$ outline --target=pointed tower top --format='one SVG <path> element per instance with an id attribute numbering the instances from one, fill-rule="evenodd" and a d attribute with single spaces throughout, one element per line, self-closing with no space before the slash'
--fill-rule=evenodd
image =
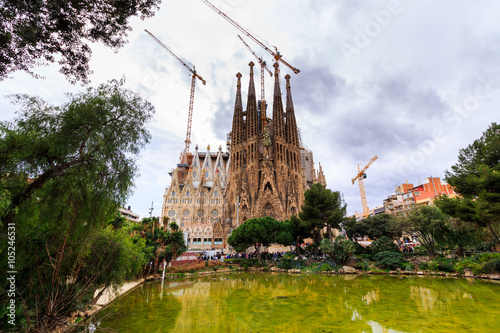
<path id="1" fill-rule="evenodd" d="M 241 91 L 241 79 L 242 75 L 239 71 L 236 75 L 237 79 L 237 86 L 235 104 L 233 119 L 231 140 L 231 144 L 237 144 L 243 142 L 245 133 L 244 132 L 243 113 L 243 109 Z"/>
<path id="2" fill-rule="evenodd" d="M 287 94 L 286 105 L 287 113 L 289 110 L 293 110 L 293 103 L 291 93 L 290 79 L 291 77 L 288 73 L 285 77 L 286 81 L 286 86 Z"/>
<path id="3" fill-rule="evenodd" d="M 274 69 L 275 67 L 275 72 L 274 74 L 275 78 L 274 95 L 275 96 L 281 96 L 281 93 L 279 79 L 279 64 L 275 62 L 273 65 Z"/>

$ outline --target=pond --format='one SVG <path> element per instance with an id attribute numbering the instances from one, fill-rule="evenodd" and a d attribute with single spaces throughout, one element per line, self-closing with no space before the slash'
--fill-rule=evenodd
<path id="1" fill-rule="evenodd" d="M 111 328 L 121 332 L 327 332 L 498 332 L 500 327 L 500 284 L 483 280 L 416 277 L 336 275 L 295 275 L 264 273 L 235 273 L 191 278 L 183 280 L 148 283 L 137 288 L 98 313 L 99 328 Z"/>

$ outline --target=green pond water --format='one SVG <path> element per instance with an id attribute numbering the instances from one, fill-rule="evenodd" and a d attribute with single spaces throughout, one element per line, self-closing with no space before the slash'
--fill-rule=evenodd
<path id="1" fill-rule="evenodd" d="M 144 284 L 117 300 L 98 314 L 99 329 L 107 328 L 122 332 L 325 332 L 500 332 L 500 284 L 482 280 L 416 277 L 333 275 L 295 275 L 264 273 L 235 273 L 192 278 L 184 280 L 159 282 Z"/>

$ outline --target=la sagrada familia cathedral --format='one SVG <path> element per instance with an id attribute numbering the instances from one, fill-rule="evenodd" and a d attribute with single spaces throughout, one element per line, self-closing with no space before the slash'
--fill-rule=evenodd
<path id="1" fill-rule="evenodd" d="M 232 128 L 228 143 L 228 151 L 223 152 L 221 145 L 215 153 L 211 153 L 209 145 L 206 152 L 200 152 L 197 145 L 194 154 L 187 154 L 171 173 L 172 178 L 171 185 L 165 191 L 161 217 L 168 217 L 168 221 L 175 221 L 187 236 L 188 246 L 192 249 L 222 248 L 226 246 L 226 239 L 231 231 L 249 218 L 269 216 L 279 220 L 287 219 L 299 212 L 304 200 L 304 191 L 314 183 L 318 182 L 327 185 L 320 164 L 318 173 L 314 168 L 313 155 L 301 142 L 293 105 L 289 75 L 285 75 L 286 85 L 286 103 L 284 108 L 280 84 L 278 64 L 275 64 L 272 118 L 267 118 L 265 103 L 257 103 L 254 81 L 253 65 L 251 61 L 246 109 L 243 108 L 241 88 L 242 73 L 237 74 L 237 86 Z"/>

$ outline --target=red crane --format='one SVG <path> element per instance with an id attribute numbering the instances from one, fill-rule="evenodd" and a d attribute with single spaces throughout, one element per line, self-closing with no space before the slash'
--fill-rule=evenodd
<path id="1" fill-rule="evenodd" d="M 367 202 L 365 189 L 363 179 L 367 177 L 365 172 L 375 161 L 378 157 L 376 154 L 363 169 L 360 169 L 360 165 L 358 163 L 358 174 L 352 179 L 352 183 L 353 185 L 357 179 L 358 181 L 362 204 L 363 214 L 365 218 L 369 215 L 369 208 Z"/>
<path id="2" fill-rule="evenodd" d="M 294 67 L 283 59 L 276 46 L 273 46 L 275 50 L 274 51 L 268 47 L 263 43 L 248 30 L 244 28 L 212 4 L 207 0 L 202 0 L 204 3 L 225 19 L 229 22 L 248 37 L 253 41 L 263 48 L 273 56 L 276 62 L 280 62 L 289 68 L 296 74 L 297 74 L 301 71 Z"/>
<path id="3" fill-rule="evenodd" d="M 185 143 L 185 148 L 183 153 L 181 156 L 181 163 L 185 164 L 183 160 L 186 159 L 190 149 L 190 142 L 192 121 L 194 98 L 196 77 L 205 85 L 206 81 L 196 72 L 194 64 L 192 68 L 185 63 L 184 61 L 165 45 L 152 34 L 152 33 L 145 29 L 145 32 L 149 34 L 154 40 L 168 52 L 173 56 L 185 67 L 191 72 L 192 76 L 191 86 L 189 107 L 187 129 Z"/>

